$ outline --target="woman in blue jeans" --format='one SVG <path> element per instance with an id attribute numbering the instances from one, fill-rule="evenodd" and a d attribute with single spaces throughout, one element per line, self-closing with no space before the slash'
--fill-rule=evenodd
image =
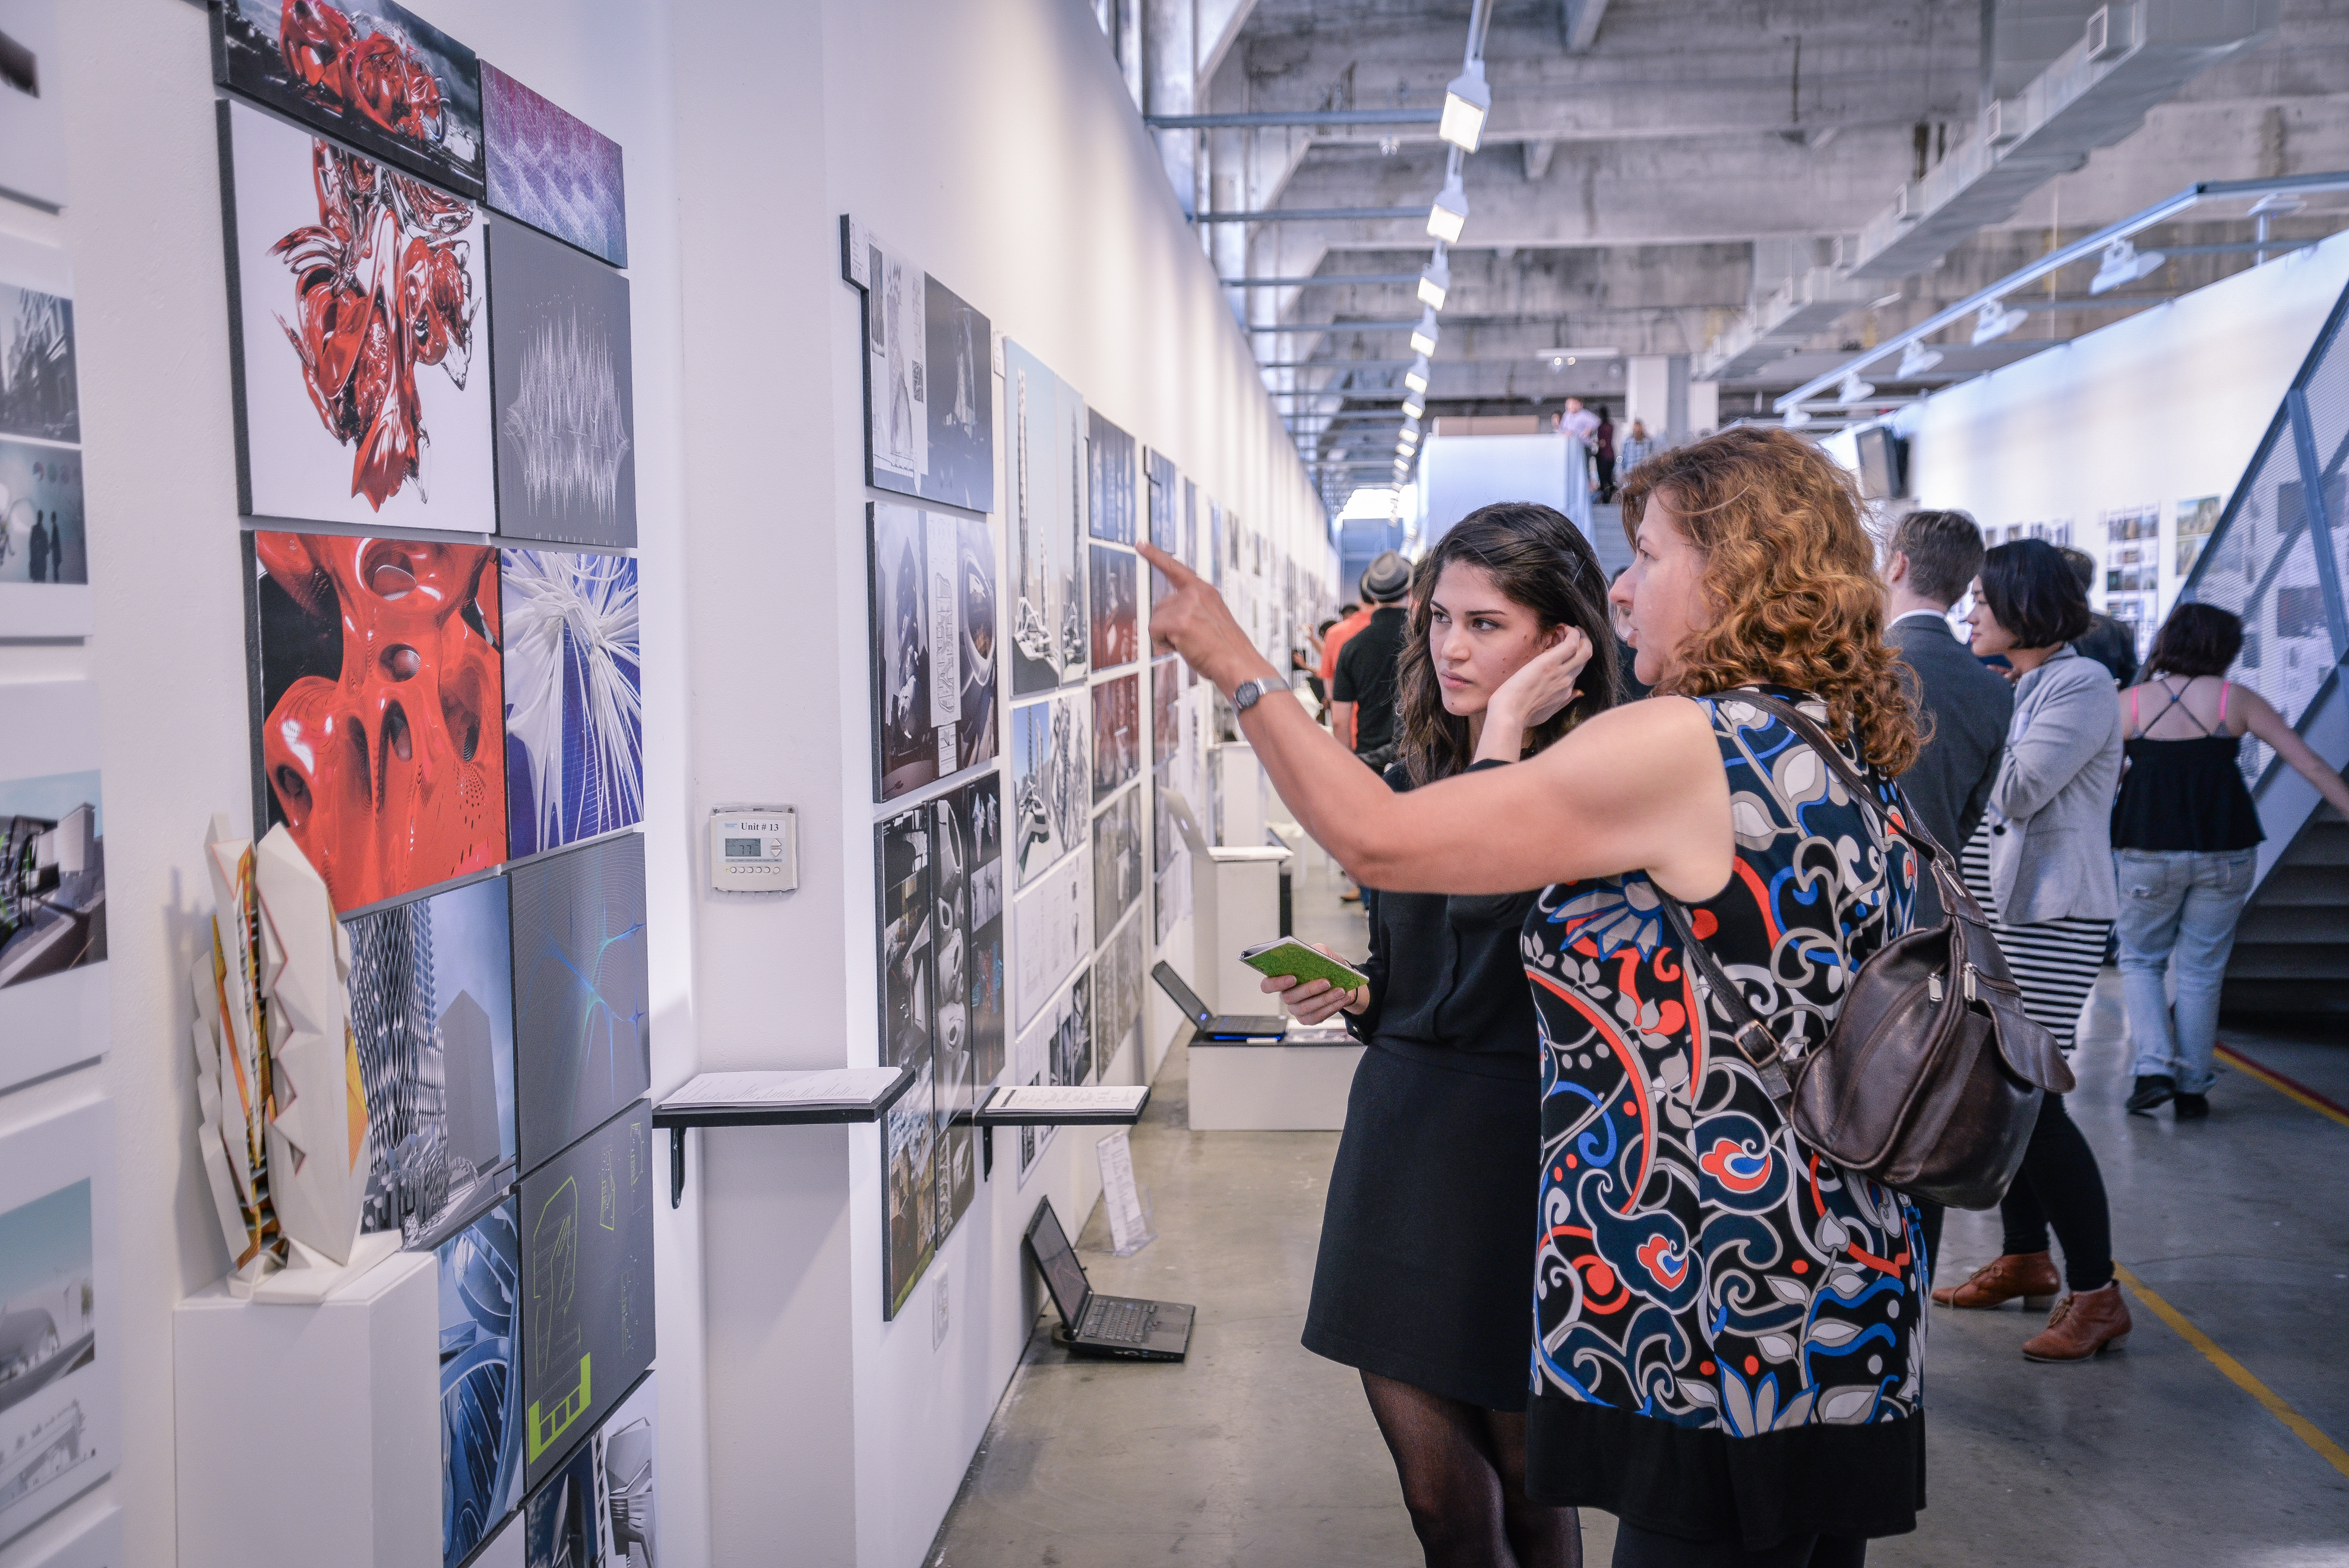
<path id="1" fill-rule="evenodd" d="M 2178 604 L 2158 633 L 2146 665 L 2147 680 L 2123 693 L 2127 765 L 2111 822 L 2121 909 L 2116 928 L 2125 1003 L 2136 1063 L 2128 1110 L 2148 1114 L 2168 1101 L 2180 1121 L 2207 1116 L 2220 990 L 2240 912 L 2250 893 L 2263 830 L 2239 763 L 2240 738 L 2247 732 L 2268 744 L 2341 812 L 2349 816 L 2349 787 L 2257 693 L 2223 678 L 2243 644 L 2240 618 L 2213 605 Z M 2164 976 L 2175 962 L 2176 1006 L 2166 1000 Z"/>

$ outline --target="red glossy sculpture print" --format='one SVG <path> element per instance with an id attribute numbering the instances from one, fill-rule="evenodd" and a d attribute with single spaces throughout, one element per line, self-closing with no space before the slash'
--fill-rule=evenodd
<path id="1" fill-rule="evenodd" d="M 504 753 L 496 549 L 413 541 L 265 532 L 254 534 L 257 559 L 295 612 L 274 622 L 264 607 L 262 653 L 264 682 L 274 686 L 298 667 L 264 719 L 261 760 L 272 797 L 294 838 L 328 884 L 336 909 L 346 911 L 498 864 L 506 854 Z"/>
<path id="2" fill-rule="evenodd" d="M 364 495 L 377 510 L 405 483 L 418 480 L 422 449 L 427 443 L 417 386 L 419 368 L 437 366 L 461 390 L 469 372 L 476 302 L 468 268 L 474 205 L 319 138 L 314 142 L 312 165 L 320 222 L 288 232 L 269 248 L 295 273 L 296 320 L 279 320 L 302 363 L 306 390 L 324 425 L 339 442 L 356 447 L 350 494 Z"/>
<path id="3" fill-rule="evenodd" d="M 442 140 L 445 129 L 442 95 L 430 68 L 408 40 L 361 13 L 370 30 L 362 35 L 348 15 L 323 0 L 285 0 L 281 15 L 281 47 L 288 74 L 305 94 L 338 110 L 356 110 L 386 132 L 428 145 Z"/>

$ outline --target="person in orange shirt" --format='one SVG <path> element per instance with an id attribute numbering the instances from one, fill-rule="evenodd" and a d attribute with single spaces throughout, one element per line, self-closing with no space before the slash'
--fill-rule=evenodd
<path id="1" fill-rule="evenodd" d="M 1326 687 L 1335 681 L 1336 659 L 1345 642 L 1370 622 L 1371 611 L 1358 603 L 1340 605 L 1338 621 L 1322 634 L 1319 674 Z"/>

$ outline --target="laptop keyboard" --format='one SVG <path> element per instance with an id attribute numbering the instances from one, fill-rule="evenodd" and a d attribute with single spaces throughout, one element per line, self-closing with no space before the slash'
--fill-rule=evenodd
<path id="1" fill-rule="evenodd" d="M 1128 1344 L 1144 1344 L 1156 1318 L 1154 1303 L 1111 1298 L 1097 1299 L 1089 1306 L 1081 1333 L 1083 1337 Z"/>

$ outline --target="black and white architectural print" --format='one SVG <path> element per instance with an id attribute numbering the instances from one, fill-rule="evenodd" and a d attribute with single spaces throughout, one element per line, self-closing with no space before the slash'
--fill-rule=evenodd
<path id="1" fill-rule="evenodd" d="M 879 899 L 880 1059 L 885 1067 L 927 1063 L 932 1053 L 938 928 L 934 841 L 937 825 L 932 809 L 922 805 L 882 822 L 875 830 Z"/>
<path id="2" fill-rule="evenodd" d="M 1149 540 L 1155 548 L 1184 561 L 1179 516 L 1184 485 L 1172 460 L 1162 451 L 1153 448 L 1145 451 L 1146 511 Z M 1154 605 L 1169 592 L 1169 583 L 1154 566 L 1151 570 L 1151 603 Z"/>
<path id="3" fill-rule="evenodd" d="M 1090 968 L 1079 975 L 1058 1017 L 1051 1046 L 1051 1084 L 1075 1087 L 1092 1080 L 1092 1020 L 1094 1007 L 1095 972 Z"/>
<path id="4" fill-rule="evenodd" d="M 351 1024 L 367 1096 L 371 1161 L 360 1226 L 366 1232 L 396 1231 L 409 1248 L 431 1247 L 507 1189 L 517 1153 L 512 946 L 508 890 L 493 877 L 349 919 Z"/>
<path id="5" fill-rule="evenodd" d="M 61 250 L 0 234 L 0 436 L 69 444 L 79 444 L 78 370 L 67 259 Z"/>
<path id="6" fill-rule="evenodd" d="M 1094 964 L 1092 1036 L 1095 1080 L 1106 1082 L 1118 1055 L 1133 1035 L 1141 1018 L 1149 957 L 1146 923 L 1138 910 L 1103 944 Z"/>
<path id="7" fill-rule="evenodd" d="M 1090 634 L 1084 608 L 1084 404 L 1073 389 L 1017 343 L 1005 343 L 1008 484 L 1006 488 L 1013 584 L 1009 631 L 1012 692 L 1017 698 L 1082 678 L 1087 666 Z"/>
<path id="8" fill-rule="evenodd" d="M 878 488 L 975 511 L 989 511 L 994 504 L 992 330 L 988 317 L 852 220 L 843 220 L 843 272 L 864 292 L 867 364 L 866 420 L 868 482 Z"/>
<path id="9" fill-rule="evenodd" d="M 1011 710 L 1011 813 L 1008 830 L 1017 872 L 1016 884 L 1024 888 L 1033 877 L 1083 843 L 1092 800 L 1090 757 L 1092 733 L 1089 693 L 1082 687 Z"/>
<path id="10" fill-rule="evenodd" d="M 1005 1047 L 1005 869 L 1002 852 L 1002 786 L 999 777 L 989 773 L 936 801 L 939 817 L 941 908 L 949 911 L 950 942 L 959 941 L 964 950 L 957 961 L 941 956 L 939 990 L 942 1009 L 949 994 L 947 972 L 958 964 L 961 977 L 951 992 L 961 1009 L 961 1029 L 972 1064 L 969 1079 L 974 1093 L 994 1083 L 1003 1068 Z M 948 1034 L 942 1023 L 938 1034 L 943 1044 Z"/>
<path id="11" fill-rule="evenodd" d="M 991 758 L 998 754 L 995 575 L 992 526 L 985 518 L 964 518 L 887 503 L 871 505 L 869 575 L 876 799 L 886 800 Z"/>
<path id="12" fill-rule="evenodd" d="M 0 195 L 54 211 L 67 204 L 67 191 L 64 126 L 66 99 L 58 69 L 57 20 L 62 7 L 55 0 L 6 0 L 0 4 Z"/>
<path id="13" fill-rule="evenodd" d="M 1128 789 L 1102 809 L 1092 820 L 1094 924 L 1096 932 L 1110 931 L 1143 892 L 1144 872 L 1142 823 L 1142 789 Z"/>
<path id="14" fill-rule="evenodd" d="M 504 537 L 620 548 L 636 543 L 632 359 L 628 280 L 616 271 L 520 222 L 501 220 L 488 226 L 492 300 L 490 326 L 497 454 L 498 530 Z"/>
<path id="15" fill-rule="evenodd" d="M 1092 896 L 1088 853 L 1070 856 L 1016 895 L 1012 903 L 1014 982 L 1012 992 L 1017 1026 L 1024 1033 L 1026 1026 L 1093 948 Z"/>

